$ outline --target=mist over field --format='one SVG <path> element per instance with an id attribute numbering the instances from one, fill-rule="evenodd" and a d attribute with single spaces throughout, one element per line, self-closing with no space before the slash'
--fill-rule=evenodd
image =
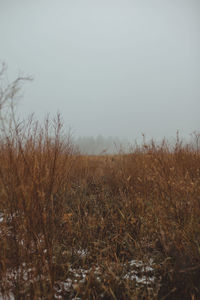
<path id="1" fill-rule="evenodd" d="M 188 139 L 190 133 L 199 129 L 200 89 L 200 0 L 143 0 L 104 0 L 100 1 L 94 0 L 75 1 L 65 0 L 44 0 L 26 1 L 0 0 L 0 34 L 1 38 L 0 59 L 8 64 L 8 76 L 10 81 L 20 74 L 26 74 L 32 76 L 35 81 L 23 87 L 23 96 L 19 103 L 18 112 L 20 116 L 25 117 L 33 111 L 40 120 L 48 113 L 55 115 L 57 111 L 61 111 L 66 127 L 71 126 L 75 139 L 88 138 L 92 137 L 96 140 L 100 134 L 106 139 L 110 136 L 131 141 L 141 138 L 142 132 L 149 138 L 160 140 L 164 137 L 169 138 L 174 137 L 178 129 L 181 136 Z"/>
<path id="2" fill-rule="evenodd" d="M 77 148 L 80 152 L 82 154 L 96 155 L 115 154 L 120 152 L 127 153 L 131 149 L 131 145 L 129 141 L 126 139 L 120 139 L 116 137 L 108 137 L 106 138 L 100 135 L 95 138 L 93 137 L 80 137 L 76 139 L 73 140 L 74 145 L 78 147 Z"/>
<path id="3" fill-rule="evenodd" d="M 199 121 L 200 101 L 200 0 L 194 0 L 19 0 L 0 0 L 0 299 L 26 299 L 161 300 L 200 300 L 200 125 Z"/>

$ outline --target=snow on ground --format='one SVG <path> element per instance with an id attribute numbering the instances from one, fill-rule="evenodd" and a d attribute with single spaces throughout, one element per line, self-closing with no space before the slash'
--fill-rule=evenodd
<path id="1" fill-rule="evenodd" d="M 99 266 L 94 267 L 86 269 L 87 268 L 75 268 L 69 267 L 69 277 L 64 281 L 56 282 L 55 287 L 55 299 L 62 299 L 62 293 L 73 293 L 77 288 L 80 284 L 84 284 L 88 275 L 92 272 L 96 279 L 100 284 L 101 278 L 103 273 Z M 140 284 L 148 285 L 154 282 L 155 278 L 152 274 L 154 270 L 153 266 L 154 266 L 153 260 L 149 260 L 148 264 L 144 264 L 144 262 L 137 260 L 131 260 L 127 262 L 122 264 L 121 265 L 124 271 L 123 272 L 122 279 L 126 280 L 130 280 Z M 29 267 L 26 271 L 26 265 L 25 263 L 17 270 L 12 270 L 7 274 L 7 278 L 11 283 L 16 277 L 18 273 L 23 274 L 23 279 L 26 280 L 29 278 L 28 273 L 32 271 Z M 16 300 L 12 292 L 12 286 L 11 290 L 7 296 L 3 296 L 0 293 L 0 300 Z M 82 258 L 89 254 L 88 249 L 80 249 L 75 252 Z M 73 300 L 81 300 L 81 298 L 74 297 Z M 37 278 L 34 280 L 38 280 Z"/>
<path id="2" fill-rule="evenodd" d="M 86 269 L 87 268 L 69 268 L 69 277 L 64 281 L 56 282 L 55 287 L 55 299 L 62 299 L 61 293 L 65 292 L 70 293 L 76 290 L 77 286 L 80 284 L 84 284 L 88 275 L 92 271 L 95 278 L 100 284 L 103 272 L 98 265 L 94 267 Z M 155 277 L 152 275 L 154 270 L 154 264 L 152 259 L 146 265 L 144 262 L 137 260 L 131 260 L 121 265 L 123 271 L 121 279 L 134 281 L 136 284 L 140 284 L 149 285 L 155 281 Z M 12 283 L 16 278 L 18 274 L 23 275 L 23 280 L 28 281 L 30 277 L 29 275 L 33 270 L 27 266 L 24 262 L 17 270 L 10 270 L 7 274 L 6 279 L 10 286 L 10 291 L 7 296 L 3 296 L 0 291 L 0 300 L 16 300 L 12 292 Z M 86 257 L 90 252 L 86 249 L 78 249 L 73 252 L 82 259 Z M 4 220 L 5 219 L 4 215 L 0 211 L 0 225 Z M 76 297 L 71 300 L 81 300 L 81 298 Z M 35 278 L 36 282 L 39 279 Z"/>
<path id="3" fill-rule="evenodd" d="M 85 283 L 87 279 L 87 274 L 88 276 L 92 270 L 94 276 L 96 280 L 100 283 L 102 279 L 103 272 L 100 267 L 96 266 L 96 267 L 85 269 L 87 268 L 69 268 L 69 277 L 64 281 L 57 283 L 55 287 L 55 298 L 62 299 L 61 293 L 64 292 L 69 293 L 74 290 L 75 291 L 79 285 Z M 150 284 L 155 282 L 155 277 L 151 274 L 153 274 L 154 268 L 153 269 L 154 264 L 151 258 L 147 264 L 138 260 L 131 260 L 125 263 L 121 264 L 123 270 L 123 275 L 121 279 L 130 280 L 136 282 L 136 284 L 150 285 Z M 84 257 L 88 254 L 88 250 L 81 249 L 83 250 L 77 250 L 76 252 L 80 257 Z M 72 298 L 75 300 L 78 300 L 82 298 Z"/>

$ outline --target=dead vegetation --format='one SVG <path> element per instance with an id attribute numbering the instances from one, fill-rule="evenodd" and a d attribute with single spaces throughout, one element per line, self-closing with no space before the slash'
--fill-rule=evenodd
<path id="1" fill-rule="evenodd" d="M 129 154 L 109 156 L 82 156 L 75 152 L 69 137 L 62 135 L 62 123 L 59 116 L 53 121 L 47 119 L 43 127 L 31 117 L 27 122 L 16 122 L 12 113 L 9 126 L 1 118 L 0 163 L 0 290 L 2 299 L 70 299 L 200 299 L 200 152 L 196 144 L 185 145 L 178 139 L 173 147 L 165 141 L 158 146 L 153 142 L 137 147 Z"/>

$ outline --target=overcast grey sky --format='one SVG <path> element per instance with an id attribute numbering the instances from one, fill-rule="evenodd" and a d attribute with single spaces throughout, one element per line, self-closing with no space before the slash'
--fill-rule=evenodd
<path id="1" fill-rule="evenodd" d="M 33 76 L 34 81 L 24 87 L 24 96 L 20 102 L 19 109 L 24 117 L 33 111 L 39 119 L 48 112 L 52 115 L 60 110 L 66 125 L 72 127 L 75 135 L 88 136 L 101 134 L 105 136 L 116 136 L 134 139 L 143 133 L 150 137 L 158 138 L 175 136 L 176 130 L 186 137 L 194 130 L 200 130 L 199 116 L 200 112 L 200 0 L 194 0 L 17 0 L 0 0 L 0 60 L 7 63 L 9 76 L 11 80 L 21 72 Z"/>

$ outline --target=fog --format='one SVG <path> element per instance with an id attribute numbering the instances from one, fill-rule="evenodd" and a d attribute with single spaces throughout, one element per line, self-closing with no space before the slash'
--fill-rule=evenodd
<path id="1" fill-rule="evenodd" d="M 144 132 L 148 138 L 160 139 L 164 137 L 169 138 L 175 135 L 178 129 L 182 136 L 187 138 L 192 131 L 200 129 L 199 117 L 200 105 L 200 0 L 55 0 L 0 0 L 0 60 L 7 64 L 9 80 L 13 79 L 20 74 L 30 75 L 34 78 L 33 82 L 23 85 L 23 95 L 18 107 L 19 116 L 25 117 L 30 113 L 34 112 L 37 118 L 42 119 L 48 112 L 52 116 L 59 111 L 62 115 L 66 126 L 70 126 L 75 137 L 96 137 L 100 135 L 106 137 L 111 136 L 133 140 L 137 139 Z"/>

